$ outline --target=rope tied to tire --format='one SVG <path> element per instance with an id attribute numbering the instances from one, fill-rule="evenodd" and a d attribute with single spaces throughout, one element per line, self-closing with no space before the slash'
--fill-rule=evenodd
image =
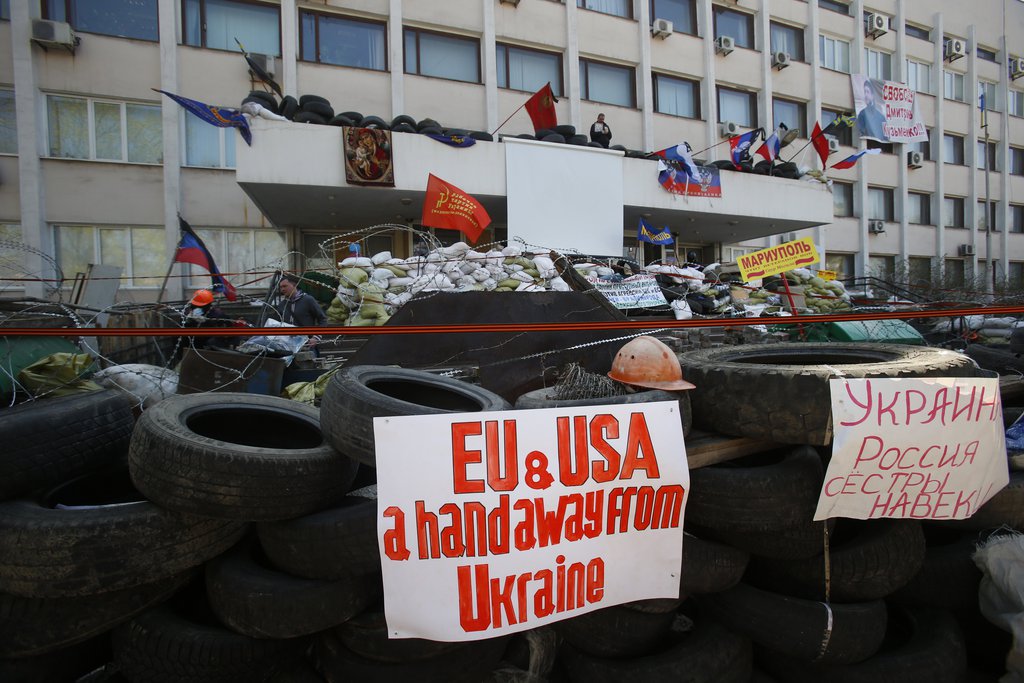
<path id="1" fill-rule="evenodd" d="M 826 626 L 823 635 L 821 644 L 818 655 L 813 661 L 818 661 L 822 659 L 827 652 L 832 633 L 833 623 L 833 613 L 830 606 L 826 601 L 821 603 L 825 607 L 827 616 Z"/>

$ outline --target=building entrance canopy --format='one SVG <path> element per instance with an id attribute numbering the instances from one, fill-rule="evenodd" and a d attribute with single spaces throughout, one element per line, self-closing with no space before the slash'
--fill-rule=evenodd
<path id="1" fill-rule="evenodd" d="M 547 241 L 541 246 L 589 251 L 586 234 L 594 232 L 604 245 L 610 239 L 620 244 L 622 231 L 635 229 L 641 217 L 657 229 L 666 226 L 688 244 L 734 243 L 831 223 L 834 203 L 826 186 L 817 183 L 722 170 L 722 197 L 683 197 L 669 193 L 658 182 L 658 162 L 621 156 L 616 152 L 584 147 L 510 139 L 500 142 L 480 142 L 468 148 L 454 148 L 421 134 L 392 133 L 393 187 L 351 185 L 344 174 L 343 128 L 256 119 L 252 124 L 253 146 L 238 145 L 236 178 L 239 185 L 276 227 L 302 230 L 357 229 L 379 224 L 419 222 L 428 174 L 442 178 L 475 197 L 487 209 L 494 225 L 507 227 L 509 236 L 526 235 L 529 243 L 537 243 L 539 233 Z M 560 168 L 601 168 L 602 173 L 576 176 L 565 173 L 539 185 L 528 177 L 530 167 L 508 162 L 506 156 L 525 147 L 542 165 L 533 167 L 538 175 L 551 172 L 545 159 L 554 160 Z M 609 196 L 621 201 L 621 215 L 606 209 L 595 219 L 591 208 L 606 204 Z M 544 214 L 522 209 L 540 204 L 552 206 L 550 225 L 536 225 Z M 580 225 L 570 225 L 577 215 Z"/>

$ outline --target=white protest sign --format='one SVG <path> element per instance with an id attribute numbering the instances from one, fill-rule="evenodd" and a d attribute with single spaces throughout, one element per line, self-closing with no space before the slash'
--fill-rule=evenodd
<path id="1" fill-rule="evenodd" d="M 965 519 L 974 514 L 976 510 L 1009 482 L 998 379 L 981 378 L 878 378 L 874 379 L 834 379 L 830 381 L 834 434 L 833 451 L 814 519 L 821 520 L 833 517 L 872 518 Z"/>
<path id="2" fill-rule="evenodd" d="M 678 402 L 669 402 L 374 418 L 378 497 L 378 539 L 381 553 L 388 634 L 393 638 L 416 637 L 442 641 L 476 640 L 526 630 L 626 601 L 678 597 L 681 567 L 683 514 L 689 481 Z"/>
<path id="3" fill-rule="evenodd" d="M 613 282 L 592 277 L 587 277 L 588 281 L 617 308 L 622 309 L 638 308 L 662 305 L 667 305 L 667 301 L 655 277 L 648 274 L 642 274 L 629 277 L 617 282 Z"/>

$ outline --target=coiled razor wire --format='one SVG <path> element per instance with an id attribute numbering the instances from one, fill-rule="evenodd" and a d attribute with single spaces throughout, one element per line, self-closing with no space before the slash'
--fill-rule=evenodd
<path id="1" fill-rule="evenodd" d="M 578 400 L 609 397 L 622 395 L 626 393 L 625 388 L 619 383 L 605 375 L 588 372 L 579 363 L 570 363 L 564 369 L 553 388 L 553 399 L 558 400 Z"/>

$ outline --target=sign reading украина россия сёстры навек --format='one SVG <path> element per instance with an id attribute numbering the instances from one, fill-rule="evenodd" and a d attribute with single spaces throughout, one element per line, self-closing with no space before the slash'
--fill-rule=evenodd
<path id="1" fill-rule="evenodd" d="M 380 545 L 389 636 L 452 641 L 475 640 L 528 629 L 622 602 L 679 595 L 683 517 L 689 482 L 678 402 L 655 403 L 374 418 L 378 491 L 378 540 Z"/>

